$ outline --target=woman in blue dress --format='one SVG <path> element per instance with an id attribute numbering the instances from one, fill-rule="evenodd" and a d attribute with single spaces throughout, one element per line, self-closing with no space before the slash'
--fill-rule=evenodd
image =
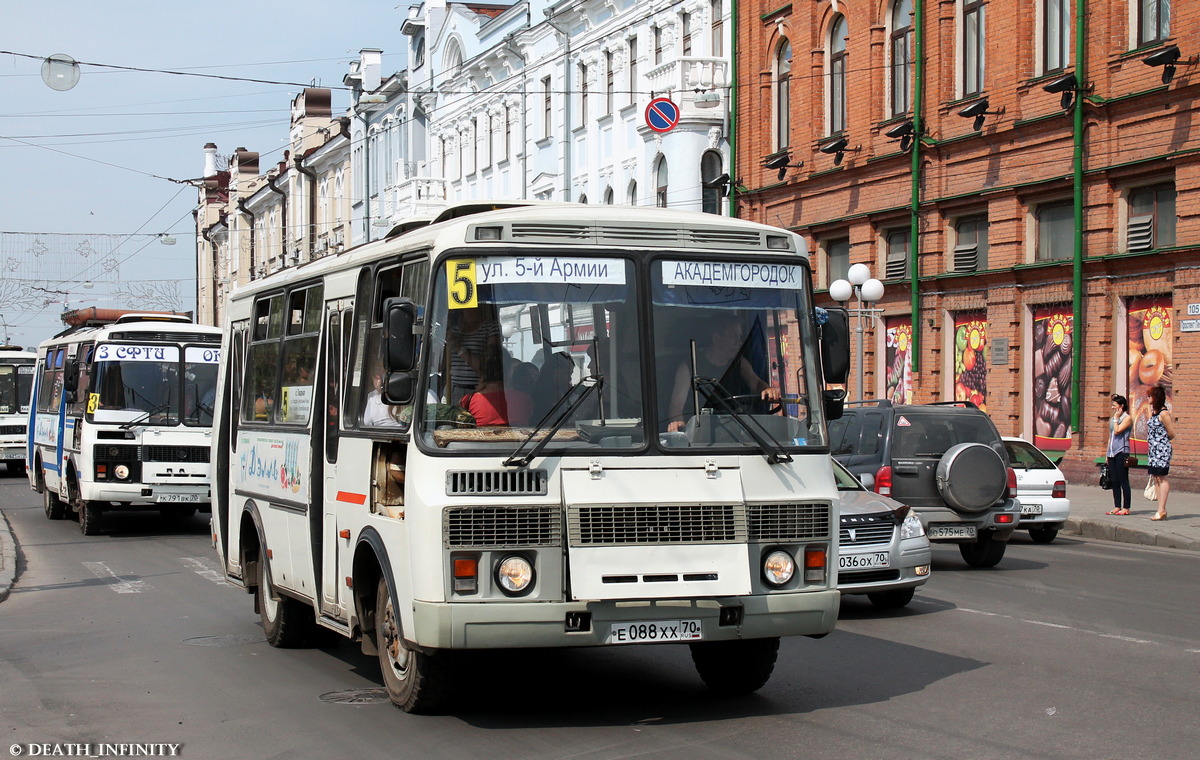
<path id="1" fill-rule="evenodd" d="M 1174 435 L 1170 414 L 1166 412 L 1166 393 L 1163 386 L 1159 385 L 1150 390 L 1151 414 L 1147 428 L 1148 456 L 1148 472 L 1156 481 L 1158 510 L 1151 520 L 1159 521 L 1167 519 L 1167 503 L 1169 492 L 1168 476 L 1173 450 L 1172 442 Z"/>

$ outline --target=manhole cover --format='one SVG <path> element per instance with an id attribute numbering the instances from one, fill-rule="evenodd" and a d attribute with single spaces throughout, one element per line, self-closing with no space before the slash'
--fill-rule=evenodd
<path id="1" fill-rule="evenodd" d="M 328 692 L 320 695 L 319 700 L 329 703 L 350 704 L 363 704 L 386 703 L 390 701 L 385 689 L 351 689 L 347 690 Z"/>
<path id="2" fill-rule="evenodd" d="M 182 641 L 182 643 L 194 646 L 217 647 L 226 647 L 265 642 L 265 638 L 257 635 L 228 635 L 226 636 L 205 636 L 189 638 Z"/>

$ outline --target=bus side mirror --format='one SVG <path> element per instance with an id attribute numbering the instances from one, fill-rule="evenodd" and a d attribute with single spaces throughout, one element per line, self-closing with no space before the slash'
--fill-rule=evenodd
<path id="1" fill-rule="evenodd" d="M 846 393 L 845 389 L 825 389 L 822 394 L 824 413 L 826 420 L 829 421 L 840 419 L 843 415 L 845 403 Z"/>
<path id="2" fill-rule="evenodd" d="M 80 368 L 78 359 L 68 359 L 64 367 L 63 380 L 63 386 L 65 390 L 71 393 L 77 392 L 80 372 Z"/>
<path id="3" fill-rule="evenodd" d="M 850 366 L 849 318 L 847 310 L 835 307 L 825 309 L 828 318 L 820 328 L 820 338 L 824 383 L 831 385 L 844 385 L 848 381 Z"/>
<path id="4" fill-rule="evenodd" d="M 405 373 L 412 371 L 416 363 L 416 344 L 413 333 L 416 322 L 416 304 L 409 298 L 388 298 L 384 304 L 385 347 L 384 355 L 385 369 L 390 373 L 396 372 Z"/>

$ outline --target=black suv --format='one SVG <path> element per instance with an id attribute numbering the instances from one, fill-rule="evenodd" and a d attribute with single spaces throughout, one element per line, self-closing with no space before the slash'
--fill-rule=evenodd
<path id="1" fill-rule="evenodd" d="M 1020 520 L 1020 505 L 1016 498 L 1016 478 L 1001 437 L 988 415 L 970 402 L 948 402 L 914 405 L 895 405 L 887 400 L 849 402 L 841 419 L 829 423 L 831 454 L 868 487 L 914 508 L 931 542 L 957 542 L 964 560 L 972 567 L 993 567 L 1002 559 L 1007 542 Z"/>

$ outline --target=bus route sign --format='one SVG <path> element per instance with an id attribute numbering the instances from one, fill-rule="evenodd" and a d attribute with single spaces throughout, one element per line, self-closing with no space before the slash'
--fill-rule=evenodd
<path id="1" fill-rule="evenodd" d="M 648 127 L 655 132 L 664 133 L 669 131 L 677 125 L 680 117 L 680 109 L 670 98 L 655 98 L 648 105 L 645 112 L 645 120 Z"/>

